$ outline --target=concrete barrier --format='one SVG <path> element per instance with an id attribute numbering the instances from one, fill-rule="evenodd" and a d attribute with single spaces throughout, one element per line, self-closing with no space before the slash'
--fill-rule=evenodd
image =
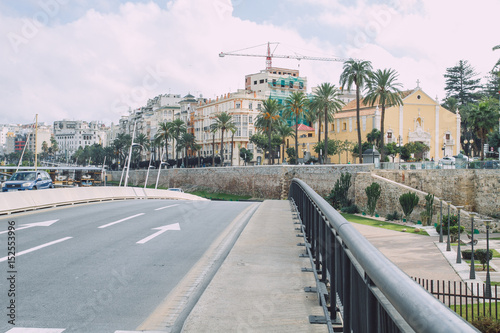
<path id="1" fill-rule="evenodd" d="M 165 190 L 136 188 L 132 187 L 79 187 L 75 188 L 61 188 L 33 191 L 4 192 L 0 193 L 0 214 L 5 215 L 13 213 L 52 207 L 92 202 L 116 200 L 141 199 L 161 199 L 184 200 L 208 200 L 200 197 L 185 193 Z"/>

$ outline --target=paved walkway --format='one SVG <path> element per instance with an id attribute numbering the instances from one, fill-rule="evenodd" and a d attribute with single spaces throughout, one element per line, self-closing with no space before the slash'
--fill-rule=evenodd
<path id="1" fill-rule="evenodd" d="M 293 223 L 289 201 L 264 201 L 254 214 L 219 270 L 184 324 L 183 332 L 327 332 L 326 326 L 309 324 L 308 315 L 323 315 L 322 309 L 319 305 L 316 293 L 305 293 L 304 287 L 315 286 L 314 274 L 301 272 L 301 267 L 310 267 L 309 258 L 299 258 L 299 254 L 304 252 L 304 248 L 296 245 L 303 239 L 297 237 L 297 232 Z"/>
<path id="2" fill-rule="evenodd" d="M 315 293 L 305 293 L 303 287 L 315 286 L 314 274 L 301 272 L 301 267 L 310 267 L 309 258 L 299 258 L 299 254 L 304 253 L 304 248 L 295 245 L 303 240 L 297 237 L 289 202 L 268 200 L 262 203 L 251 219 L 223 264 L 189 316 L 184 325 L 183 332 L 327 332 L 326 326 L 309 324 L 308 319 L 309 315 L 323 315 Z M 425 236 L 354 224 L 356 228 L 377 248 L 409 276 L 425 279 L 457 281 L 469 281 L 469 267 L 466 263 L 456 264 L 456 251 L 446 252 L 446 243 L 439 243 L 439 235 Z M 484 281 L 485 273 L 477 272 L 475 282 Z M 482 238 L 475 248 L 485 248 L 486 242 Z M 492 281 L 500 281 L 500 273 L 492 273 Z M 500 248 L 500 241 L 492 241 L 492 248 Z"/>

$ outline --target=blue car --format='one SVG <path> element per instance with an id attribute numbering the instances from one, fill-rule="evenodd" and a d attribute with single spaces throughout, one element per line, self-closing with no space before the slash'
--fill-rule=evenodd
<path id="1" fill-rule="evenodd" d="M 40 189 L 53 188 L 53 184 L 52 180 L 47 172 L 43 171 L 21 171 L 15 173 L 6 181 L 2 184 L 2 192 L 26 190 L 36 190 Z"/>

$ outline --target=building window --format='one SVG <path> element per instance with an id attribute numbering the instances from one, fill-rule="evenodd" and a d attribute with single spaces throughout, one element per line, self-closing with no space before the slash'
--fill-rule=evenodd
<path id="1" fill-rule="evenodd" d="M 285 86 L 285 80 L 281 80 L 281 87 L 284 88 Z"/>
<path id="2" fill-rule="evenodd" d="M 342 130 L 345 131 L 347 130 L 347 123 L 344 122 L 342 126 Z"/>
<path id="3" fill-rule="evenodd" d="M 252 102 L 250 102 L 249 105 L 249 110 L 252 110 L 253 106 Z"/>
<path id="4" fill-rule="evenodd" d="M 392 132 L 388 132 L 387 134 L 387 138 L 390 139 L 392 139 Z"/>
<path id="5" fill-rule="evenodd" d="M 289 88 L 293 89 L 294 84 L 293 81 L 290 81 L 289 84 Z"/>
<path id="6" fill-rule="evenodd" d="M 236 109 L 240 109 L 241 107 L 241 103 L 237 102 L 236 105 Z"/>
<path id="7" fill-rule="evenodd" d="M 446 133 L 446 140 L 450 140 L 450 134 L 448 133 Z"/>
<path id="8" fill-rule="evenodd" d="M 257 83 L 256 79 L 254 82 L 254 85 L 258 84 Z"/>
<path id="9" fill-rule="evenodd" d="M 303 89 L 304 87 L 304 83 L 303 82 L 299 82 L 299 89 Z"/>
<path id="10" fill-rule="evenodd" d="M 272 86 L 275 87 L 277 83 L 276 79 L 273 79 L 272 82 Z"/>
<path id="11" fill-rule="evenodd" d="M 264 79 L 260 79 L 259 83 L 261 84 L 264 83 Z"/>

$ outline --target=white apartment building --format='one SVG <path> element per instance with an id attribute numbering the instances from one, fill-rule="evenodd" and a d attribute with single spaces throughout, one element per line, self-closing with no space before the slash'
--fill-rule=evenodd
<path id="1" fill-rule="evenodd" d="M 294 91 L 301 91 L 307 93 L 307 77 L 300 77 L 299 70 L 290 69 L 275 67 L 271 67 L 269 71 L 265 70 L 261 70 L 259 73 L 251 74 L 245 76 L 245 90 L 257 92 L 264 95 L 264 99 L 270 98 L 277 99 L 280 104 L 284 104 L 285 99 Z"/>
<path id="2" fill-rule="evenodd" d="M 102 123 L 95 121 L 88 122 L 80 120 L 65 120 L 59 121 L 55 121 L 53 126 L 55 140 L 58 144 L 58 154 L 68 159 L 77 151 L 79 147 L 86 148 L 84 147 L 96 144 L 100 144 L 103 146 L 107 146 L 107 133 L 108 131 Z"/>
<path id="3" fill-rule="evenodd" d="M 225 165 L 230 165 L 231 145 L 233 149 L 233 156 L 232 165 L 243 165 L 243 161 L 239 157 L 239 148 L 245 148 L 253 151 L 255 161 L 259 155 L 262 159 L 262 151 L 258 150 L 253 144 L 249 142 L 249 138 L 256 132 L 254 122 L 261 108 L 265 96 L 256 92 L 241 89 L 234 93 L 230 93 L 222 95 L 213 100 L 211 99 L 203 103 L 199 103 L 196 109 L 193 122 L 194 128 L 194 133 L 197 144 L 201 145 L 200 157 L 211 157 L 214 148 L 213 143 L 215 140 L 215 155 L 224 154 L 224 159 Z M 215 123 L 215 119 L 216 115 L 223 112 L 228 112 L 233 118 L 233 122 L 236 126 L 237 130 L 234 135 L 234 144 L 232 145 L 232 133 L 229 131 L 224 132 L 224 146 L 221 150 L 221 132 L 213 133 L 210 130 L 211 124 Z"/>

